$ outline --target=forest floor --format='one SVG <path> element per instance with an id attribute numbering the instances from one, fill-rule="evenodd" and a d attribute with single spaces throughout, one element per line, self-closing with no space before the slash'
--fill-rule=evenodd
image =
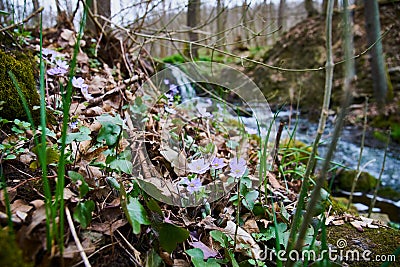
<path id="1" fill-rule="evenodd" d="M 265 188 L 251 187 L 260 159 L 260 139 L 253 133 L 242 133 L 236 123 L 228 120 L 222 129 L 219 124 L 209 121 L 219 112 L 217 108 L 210 110 L 200 110 L 203 118 L 188 122 L 183 114 L 175 120 L 177 132 L 177 141 L 182 128 L 186 131 L 184 147 L 189 151 L 185 156 L 176 155 L 178 163 L 171 159 L 170 152 L 162 152 L 162 128 L 166 122 L 164 115 L 174 114 L 169 108 L 180 101 L 179 93 L 172 87 L 145 116 L 140 117 L 146 109 L 146 98 L 135 94 L 157 69 L 149 57 L 124 58 L 125 63 L 116 67 L 107 66 L 96 53 L 96 44 L 87 39 L 77 55 L 77 67 L 73 82 L 73 92 L 68 122 L 66 178 L 64 194 L 66 220 L 64 233 L 64 250 L 61 256 L 58 244 L 52 242 L 50 250 L 46 249 L 46 212 L 43 189 L 44 185 L 33 138 L 34 134 L 27 125 L 9 118 L 2 118 L 0 135 L 2 143 L 1 170 L 5 180 L 1 189 L 0 220 L 2 226 L 0 242 L 0 266 L 22 266 L 22 258 L 28 266 L 85 266 L 83 260 L 88 256 L 91 266 L 188 266 L 192 263 L 199 266 L 276 266 L 276 258 L 257 260 L 258 253 L 271 251 L 277 244 L 281 249 L 285 249 L 301 183 L 301 176 L 305 168 L 304 152 L 307 148 L 291 147 L 284 144 L 277 154 Z M 400 243 L 400 233 L 379 220 L 362 217 L 353 210 L 346 210 L 346 205 L 327 195 L 321 203 L 322 209 L 315 215 L 326 216 L 325 231 L 318 230 L 308 236 L 308 245 L 314 236 L 319 240 L 325 236 L 330 245 L 338 249 L 345 248 L 338 240 L 345 240 L 347 250 L 372 251 L 372 256 L 393 254 Z M 76 33 L 65 27 L 45 31 L 43 41 L 46 64 L 46 100 L 50 107 L 46 149 L 50 187 L 53 192 L 57 183 L 58 144 L 61 136 L 63 116 L 60 111 L 63 95 L 60 91 L 68 82 L 68 70 L 73 56 Z M 188 207 L 168 204 L 143 189 L 145 185 L 134 175 L 135 162 L 145 162 L 139 149 L 133 150 L 131 141 L 135 138 L 135 122 L 144 121 L 145 129 L 143 139 L 149 155 L 148 166 L 142 166 L 144 175 L 155 170 L 181 189 L 195 205 Z M 206 193 L 198 183 L 212 187 L 217 177 L 226 182 L 235 170 L 245 178 L 239 195 L 234 185 L 214 202 L 198 204 L 197 196 Z M 215 151 L 221 162 L 208 165 L 189 180 L 181 179 L 186 173 L 177 168 L 182 160 Z M 37 62 L 39 57 L 38 37 L 24 38 L 24 54 L 27 50 Z M 16 240 L 4 234 L 7 223 L 7 202 L 11 203 L 12 221 Z M 354 261 L 336 258 L 337 264 L 344 266 L 378 266 L 372 261 Z M 244 136 L 248 144 L 240 156 L 235 144 Z M 215 140 L 212 147 L 202 141 L 207 138 Z M 227 131 L 235 142 L 224 142 Z M 322 250 L 319 241 L 312 247 L 316 251 Z M 235 159 L 232 155 L 245 158 L 245 162 Z M 197 167 L 191 160 L 192 172 Z M 165 86 L 173 81 L 164 81 Z"/>

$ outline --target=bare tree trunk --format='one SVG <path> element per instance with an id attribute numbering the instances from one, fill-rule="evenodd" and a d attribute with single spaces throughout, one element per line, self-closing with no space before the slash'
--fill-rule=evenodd
<path id="1" fill-rule="evenodd" d="M 6 7 L 3 0 L 0 0 L 0 10 L 7 11 L 6 8 Z M 4 23 L 6 20 L 6 15 L 1 15 L 0 18 L 0 23 Z"/>
<path id="2" fill-rule="evenodd" d="M 110 18 L 111 16 L 111 0 L 92 0 L 91 3 L 90 9 L 93 15 L 96 16 L 103 16 L 106 18 Z M 96 36 L 100 34 L 101 30 L 99 27 L 105 28 L 107 22 L 101 19 L 96 17 L 92 18 L 89 15 L 86 26 L 86 31 L 88 31 L 92 34 Z"/>
<path id="3" fill-rule="evenodd" d="M 242 23 L 243 27 L 242 28 L 243 33 L 242 36 L 243 39 L 245 44 L 250 45 L 248 25 L 247 16 L 248 9 L 247 0 L 243 0 L 242 7 Z"/>
<path id="4" fill-rule="evenodd" d="M 283 0 L 280 0 L 278 12 L 278 27 L 281 27 L 282 31 L 284 28 L 284 19 L 285 13 L 284 15 L 285 6 L 285 2 L 287 1 Z"/>
<path id="5" fill-rule="evenodd" d="M 379 8 L 377 0 L 365 0 L 364 3 L 365 20 L 367 37 L 368 46 L 375 44 L 369 52 L 372 78 L 375 97 L 381 109 L 385 103 L 387 94 L 387 84 L 385 68 L 385 61 L 384 61 L 382 44 L 380 39 L 380 29 L 381 31 L 380 23 Z"/>
<path id="6" fill-rule="evenodd" d="M 318 13 L 316 9 L 315 9 L 313 5 L 313 1 L 311 0 L 305 0 L 304 5 L 305 3 L 305 8 L 307 13 L 307 17 L 311 17 L 317 15 Z"/>
<path id="7" fill-rule="evenodd" d="M 328 1 L 329 0 L 323 0 L 322 5 L 322 14 L 325 18 L 327 9 Z"/>
<path id="8" fill-rule="evenodd" d="M 165 0 L 163 0 L 162 3 L 162 12 L 161 25 L 164 29 L 165 26 L 166 18 L 166 5 Z M 166 56 L 166 42 L 160 40 L 159 44 L 160 50 L 160 57 L 162 58 Z"/>
<path id="9" fill-rule="evenodd" d="M 33 8 L 34 11 L 39 9 L 39 1 L 37 0 L 32 0 Z M 36 28 L 39 24 L 39 16 L 35 16 L 33 19 L 34 25 Z"/>
<path id="10" fill-rule="evenodd" d="M 197 32 L 192 30 L 198 25 L 200 16 L 200 5 L 201 1 L 199 0 L 188 0 L 187 21 L 187 25 L 189 28 L 189 40 L 192 42 L 196 42 L 199 40 L 199 36 Z M 188 53 L 185 53 L 185 54 L 194 58 L 198 58 L 198 51 L 199 47 L 195 45 L 191 45 L 188 49 Z"/>
<path id="11" fill-rule="evenodd" d="M 224 36 L 225 20 L 225 13 L 224 0 L 217 0 L 217 19 L 216 24 L 217 22 L 217 41 L 216 43 L 218 48 L 221 49 L 225 50 L 225 44 L 224 46 L 225 40 Z"/>

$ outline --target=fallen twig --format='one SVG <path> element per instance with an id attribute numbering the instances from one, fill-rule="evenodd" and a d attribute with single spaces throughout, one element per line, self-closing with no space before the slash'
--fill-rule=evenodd
<path id="1" fill-rule="evenodd" d="M 14 28 L 24 24 L 39 13 L 43 11 L 44 9 L 44 7 L 41 7 L 32 13 L 26 18 L 22 21 L 17 23 L 15 23 L 6 27 L 0 29 L 0 32 L 3 32 Z"/>
<path id="2" fill-rule="evenodd" d="M 75 226 L 74 226 L 70 212 L 67 206 L 65 208 L 66 216 L 71 232 L 77 247 L 82 259 L 85 266 L 87 267 L 91 267 L 91 265 L 84 250 L 75 230 Z"/>
<path id="3" fill-rule="evenodd" d="M 91 107 L 96 105 L 100 103 L 106 99 L 126 88 L 128 84 L 132 83 L 139 80 L 142 76 L 143 75 L 135 75 L 130 78 L 131 79 L 124 80 L 124 84 L 120 85 L 98 97 L 91 99 L 88 102 L 88 106 L 86 107 Z"/>

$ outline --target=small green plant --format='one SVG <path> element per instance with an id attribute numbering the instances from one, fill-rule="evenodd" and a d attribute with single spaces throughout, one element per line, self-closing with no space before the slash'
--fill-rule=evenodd
<path id="1" fill-rule="evenodd" d="M 197 267 L 217 267 L 222 266 L 219 264 L 224 262 L 213 258 L 207 259 L 207 261 L 204 260 L 204 254 L 202 250 L 198 248 L 193 248 L 195 249 L 190 249 L 185 251 L 185 253 L 189 255 L 194 266 Z"/>
<path id="2" fill-rule="evenodd" d="M 225 259 L 229 262 L 235 267 L 239 267 L 239 265 L 235 258 L 234 251 L 233 252 L 234 243 L 235 243 L 233 239 L 222 232 L 218 230 L 214 230 L 210 232 L 210 236 L 221 245 L 222 248 L 224 248 L 225 254 Z"/>
<path id="3" fill-rule="evenodd" d="M 72 181 L 74 185 L 78 188 L 79 192 L 79 200 L 77 205 L 75 208 L 73 215 L 74 219 L 81 224 L 82 228 L 86 228 L 90 224 L 92 217 L 92 213 L 95 207 L 95 204 L 93 200 L 82 200 L 90 190 L 89 186 L 82 175 L 78 173 L 73 171 L 69 171 L 68 174 Z"/>
<path id="4" fill-rule="evenodd" d="M 30 129 L 30 123 L 22 121 L 15 119 L 12 123 L 2 118 L 0 122 L 2 124 L 11 123 L 14 125 L 10 128 L 14 134 L 7 139 L 7 142 L 3 142 L 0 146 L 0 153 L 2 156 L 2 160 L 8 160 L 15 159 L 26 150 L 23 147 L 28 140 L 24 135 L 26 131 Z"/>
<path id="5" fill-rule="evenodd" d="M 29 41 L 33 39 L 32 34 L 31 36 L 32 32 L 30 31 L 26 31 L 25 29 L 21 28 L 17 28 L 14 30 L 14 34 L 16 38 L 20 45 L 29 45 Z"/>

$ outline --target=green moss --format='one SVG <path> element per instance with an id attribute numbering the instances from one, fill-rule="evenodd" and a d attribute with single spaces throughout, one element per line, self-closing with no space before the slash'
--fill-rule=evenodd
<path id="1" fill-rule="evenodd" d="M 355 191 L 362 192 L 368 192 L 372 190 L 377 186 L 378 180 L 373 176 L 366 172 L 362 172 L 359 177 L 355 188 Z M 355 170 L 343 170 L 338 174 L 336 178 L 338 182 L 339 188 L 348 191 L 350 191 L 354 180 L 357 175 L 357 171 Z"/>
<path id="2" fill-rule="evenodd" d="M 0 266 L 15 267 L 25 267 L 34 266 L 31 264 L 27 264 L 29 263 L 24 262 L 21 249 L 18 247 L 12 235 L 10 235 L 9 231 L 8 231 L 1 227 L 0 232 Z"/>
<path id="3" fill-rule="evenodd" d="M 34 111 L 32 110 L 34 106 L 39 106 L 40 102 L 38 93 L 36 89 L 36 85 L 34 75 L 34 70 L 30 56 L 19 52 L 7 53 L 0 51 L 0 102 L 4 101 L 5 103 L 2 110 L 0 110 L 0 117 L 12 120 L 16 118 L 27 121 L 27 117 L 21 101 L 16 89 L 11 79 L 8 74 L 8 71 L 11 70 L 15 76 L 22 91 L 26 99 L 35 121 L 39 122 L 39 110 Z"/>
<path id="4" fill-rule="evenodd" d="M 397 191 L 390 187 L 382 187 L 384 188 L 379 188 L 378 192 L 378 196 L 388 199 L 394 200 L 395 201 L 399 201 L 400 199 L 400 192 Z"/>
<path id="5" fill-rule="evenodd" d="M 347 251 L 356 250 L 360 251 L 360 257 L 361 259 L 362 252 L 368 250 L 372 252 L 368 257 L 372 260 L 368 261 L 361 260 L 356 262 L 346 261 L 351 266 L 381 266 L 373 261 L 376 255 L 389 255 L 394 253 L 400 243 L 400 231 L 395 229 L 387 228 L 382 228 L 374 229 L 364 228 L 364 232 L 359 232 L 352 226 L 346 223 L 346 224 L 338 226 L 331 226 L 327 227 L 327 234 L 328 242 L 336 247 L 338 240 L 343 239 L 347 242 L 346 247 L 341 250 L 344 254 Z M 396 257 L 396 262 L 399 262 L 400 258 Z M 396 266 L 395 264 L 390 266 Z"/>
<path id="6" fill-rule="evenodd" d="M 332 206 L 332 210 L 336 212 L 336 214 L 338 214 L 340 215 L 346 212 L 349 213 L 356 215 L 358 215 L 358 210 L 352 205 L 351 204 L 350 209 L 347 209 L 348 202 L 349 202 L 348 198 L 340 197 L 330 197 L 330 199 Z"/>
<path id="7" fill-rule="evenodd" d="M 168 56 L 162 59 L 163 62 L 166 63 L 175 64 L 180 63 L 184 63 L 185 61 L 184 57 L 180 54 L 174 54 L 170 56 Z"/>

